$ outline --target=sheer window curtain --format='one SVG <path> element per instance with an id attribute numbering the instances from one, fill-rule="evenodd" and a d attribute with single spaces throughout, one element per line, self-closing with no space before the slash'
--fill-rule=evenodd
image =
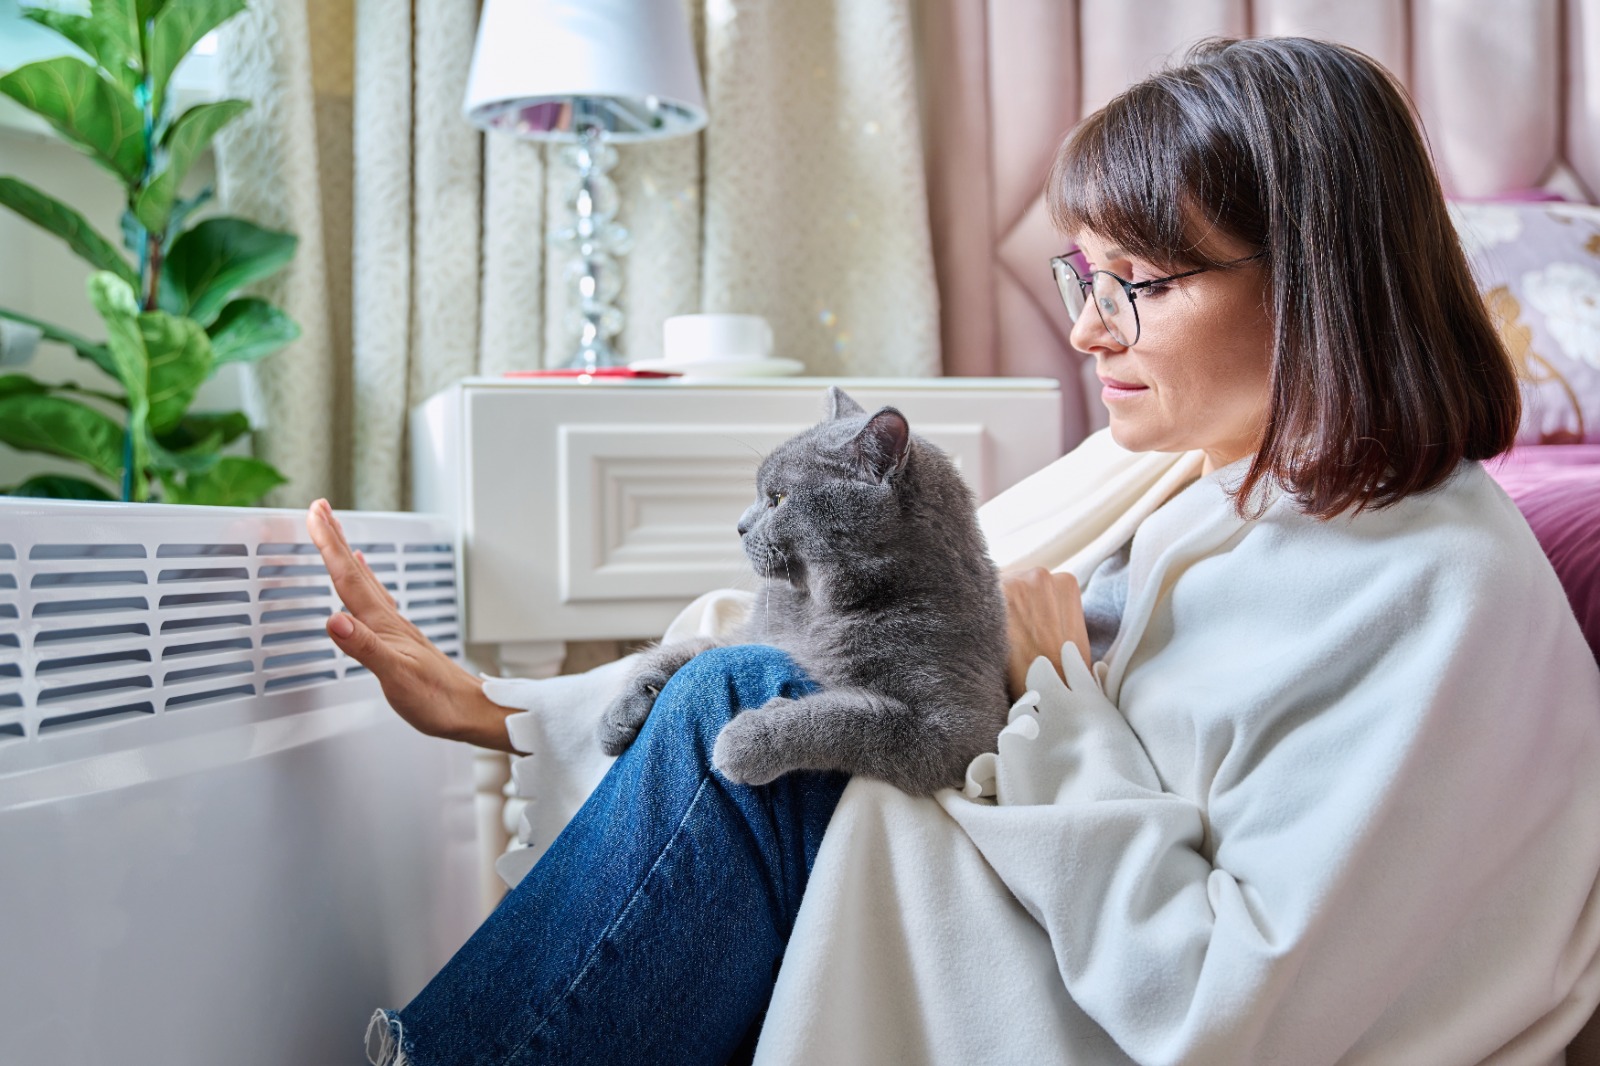
<path id="1" fill-rule="evenodd" d="M 297 506 L 321 495 L 366 509 L 397 509 L 406 504 L 405 419 L 409 408 L 458 377 L 561 364 L 568 342 L 563 265 L 546 257 L 543 234 L 564 209 L 563 168 L 541 147 L 478 133 L 459 116 L 478 13 L 478 0 L 258 0 L 226 27 L 222 50 L 226 91 L 256 105 L 218 144 L 219 191 L 229 208 L 300 234 L 300 254 L 273 293 L 303 325 L 303 340 L 256 368 L 267 426 L 255 446 L 292 479 L 271 502 Z M 712 125 L 698 137 L 623 149 L 616 173 L 635 247 L 626 261 L 624 352 L 634 360 L 659 356 L 661 321 L 669 315 L 703 310 L 757 312 L 772 321 L 781 354 L 803 360 L 812 374 L 922 376 L 940 372 L 939 328 L 908 0 L 690 0 Z"/>

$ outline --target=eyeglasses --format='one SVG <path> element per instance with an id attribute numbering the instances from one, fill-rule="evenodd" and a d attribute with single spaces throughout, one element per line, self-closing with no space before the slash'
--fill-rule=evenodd
<path id="1" fill-rule="evenodd" d="M 1140 324 L 1136 303 L 1139 292 L 1154 290 L 1173 281 L 1203 273 L 1212 268 L 1201 268 L 1135 283 L 1105 270 L 1090 271 L 1086 278 L 1071 261 L 1073 257 L 1082 257 L 1082 250 L 1074 249 L 1049 261 L 1062 299 L 1073 321 L 1077 322 L 1092 292 L 1095 307 L 1106 330 L 1119 345 L 1130 348 L 1140 336 Z M 1229 267 L 1263 257 L 1264 251 L 1219 265 Z"/>

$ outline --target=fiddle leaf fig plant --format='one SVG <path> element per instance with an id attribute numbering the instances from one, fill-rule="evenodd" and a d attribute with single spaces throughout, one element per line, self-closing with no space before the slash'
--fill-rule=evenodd
<path id="1" fill-rule="evenodd" d="M 36 331 L 42 339 L 66 345 L 111 377 L 119 388 L 96 389 L 40 382 L 24 374 L 0 374 L 0 441 L 16 449 L 61 457 L 85 466 L 85 476 L 38 474 L 0 493 L 41 497 L 233 505 L 254 503 L 286 479 L 263 460 L 221 452 L 252 428 L 242 412 L 190 412 L 200 386 L 222 365 L 259 361 L 299 338 L 299 326 L 279 308 L 241 290 L 282 270 L 294 256 L 297 238 L 233 217 L 189 218 L 211 198 L 209 189 L 186 199 L 180 193 L 186 176 L 218 132 L 250 106 L 240 99 L 204 103 L 173 115 L 170 80 L 180 61 L 206 34 L 245 8 L 245 0 L 91 0 L 87 15 L 36 6 L 23 15 L 63 36 L 89 58 L 61 57 L 28 64 L 0 78 L 0 92 L 41 117 L 114 177 L 125 191 L 121 250 L 76 210 L 14 176 L 0 176 L 0 205 L 60 239 L 92 268 L 87 297 L 104 324 L 105 341 L 93 340 L 1 307 L 0 316 Z"/>

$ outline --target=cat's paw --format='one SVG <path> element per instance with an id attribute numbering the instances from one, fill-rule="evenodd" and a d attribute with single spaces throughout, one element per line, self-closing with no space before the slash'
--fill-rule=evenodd
<path id="1" fill-rule="evenodd" d="M 792 768 L 781 756 L 781 749 L 774 735 L 772 711 L 780 705 L 796 702 L 779 696 L 760 708 L 742 711 L 724 726 L 713 745 L 712 764 L 723 776 L 734 782 L 750 785 L 766 784 Z"/>
<path id="2" fill-rule="evenodd" d="M 622 692 L 602 714 L 598 730 L 598 740 L 603 751 L 608 755 L 619 756 L 633 743 L 652 709 L 660 687 L 643 679 L 632 678 Z"/>

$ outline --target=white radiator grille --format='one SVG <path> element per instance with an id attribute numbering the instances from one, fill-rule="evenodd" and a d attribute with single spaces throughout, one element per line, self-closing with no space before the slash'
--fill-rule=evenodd
<path id="1" fill-rule="evenodd" d="M 297 513 L 254 511 L 252 522 L 235 511 L 146 507 L 115 509 L 93 505 L 43 505 L 9 501 L 0 511 L 0 766 L 8 746 L 49 743 L 53 736 L 169 714 L 200 715 L 211 706 L 288 690 L 325 685 L 366 672 L 338 650 L 323 632 L 327 616 L 342 607 Z M 447 532 L 423 516 L 360 516 L 345 521 L 353 539 L 408 618 L 451 656 L 460 656 L 455 553 Z M 419 530 L 436 539 L 416 540 Z"/>

